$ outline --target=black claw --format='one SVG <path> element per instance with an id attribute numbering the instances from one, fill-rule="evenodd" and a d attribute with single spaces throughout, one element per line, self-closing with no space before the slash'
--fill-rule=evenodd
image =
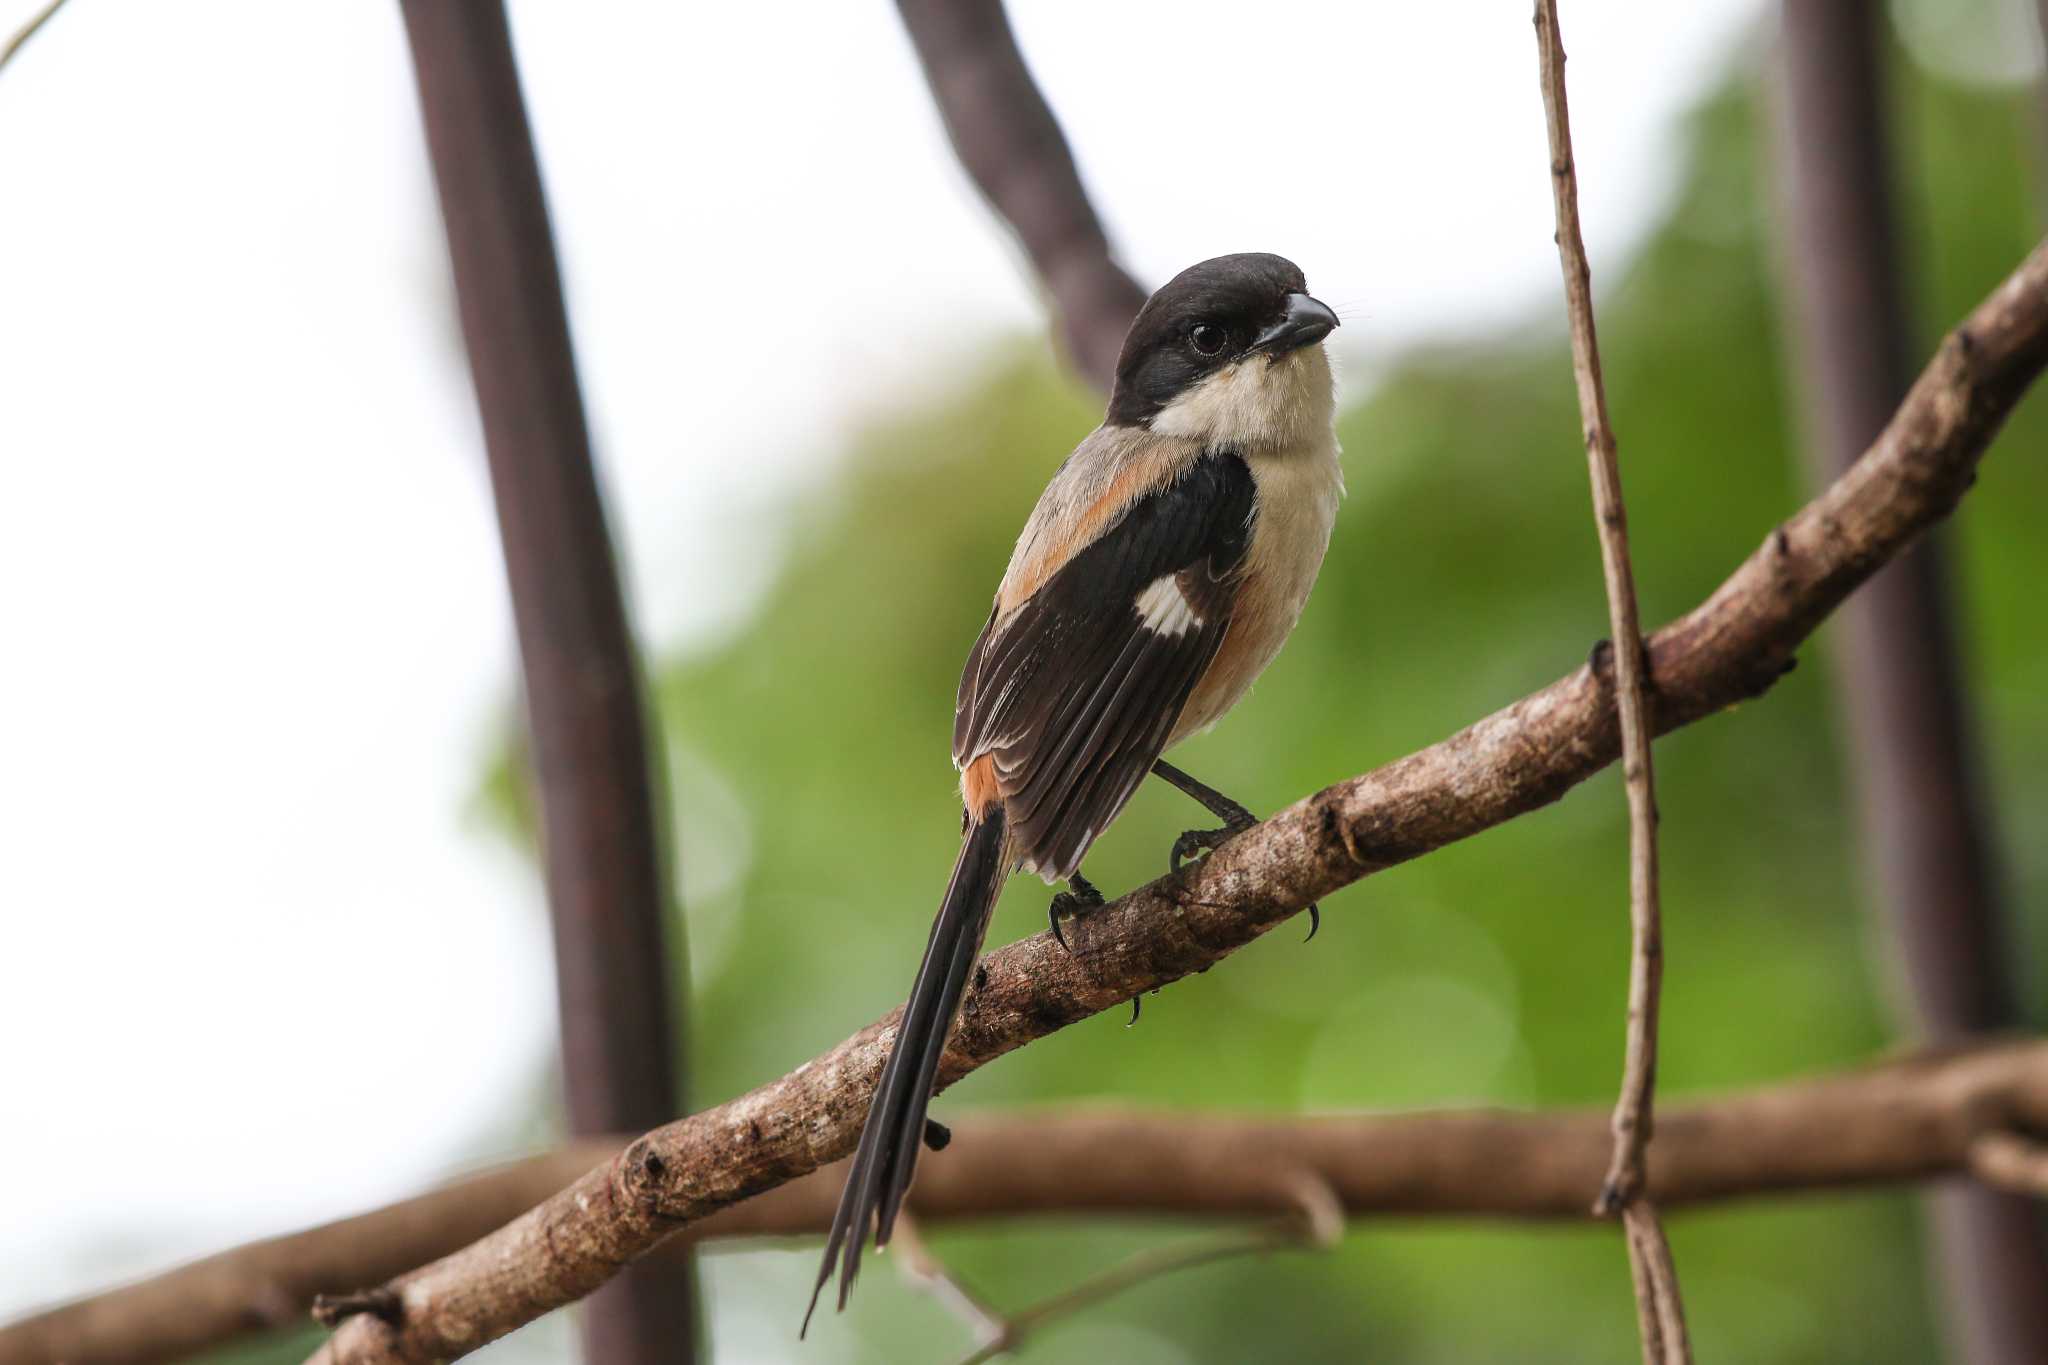
<path id="1" fill-rule="evenodd" d="M 1135 995 L 1131 998 L 1132 1013 L 1126 1024 L 1127 1029 L 1134 1026 L 1139 1020 L 1141 1009 L 1142 997 Z"/>
<path id="2" fill-rule="evenodd" d="M 1071 954 L 1072 950 L 1064 935 L 1061 912 L 1062 908 L 1061 897 L 1055 896 L 1049 905 L 1048 914 L 1051 931 L 1061 947 Z"/>
<path id="3" fill-rule="evenodd" d="M 1305 943 L 1313 940 L 1320 928 L 1320 917 L 1319 904 L 1312 903 L 1306 908 L 1311 920 L 1311 929 L 1303 941 Z"/>
<path id="4" fill-rule="evenodd" d="M 1170 853 L 1169 872 L 1177 873 L 1185 860 L 1190 859 L 1197 850 L 1214 851 L 1241 830 L 1226 826 L 1219 829 L 1185 831 L 1176 840 Z"/>

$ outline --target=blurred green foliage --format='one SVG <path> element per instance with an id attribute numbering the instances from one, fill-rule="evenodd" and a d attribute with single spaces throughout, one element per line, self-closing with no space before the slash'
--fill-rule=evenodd
<path id="1" fill-rule="evenodd" d="M 797 1065 L 901 1000 L 955 846 L 958 813 L 948 746 L 954 685 L 1018 526 L 1053 467 L 1100 412 L 1031 342 L 1001 353 L 952 398 L 866 434 L 830 489 L 797 511 L 788 569 L 742 636 L 659 669 L 654 689 L 669 748 L 693 957 L 692 1074 L 700 1102 L 736 1094 Z M 1286 930 L 1151 1001 L 1139 1028 L 1103 1015 L 1006 1059 L 946 1094 L 937 1110 L 1106 1101 L 1283 1112 L 1453 1103 L 1604 1104 L 1618 1079 L 1626 956 L 1624 802 L 1611 772 L 1549 809 L 1333 896 L 1313 946 Z M 1607 626 L 1560 310 L 1548 308 L 1511 333 L 1403 359 L 1342 419 L 1350 492 L 1320 586 L 1294 641 L 1245 706 L 1176 760 L 1262 811 L 1431 742 L 1574 667 Z M 1867 924 L 1822 645 L 1769 696 L 1660 744 L 1667 924 L 1663 1094 L 1676 1097 L 1856 1062 L 1891 1046 L 1884 957 Z M 1602 282 L 1601 324 L 1647 621 L 1661 622 L 1695 605 L 1807 492 L 1787 383 L 1761 92 L 1743 75 L 1696 113 L 1670 217 L 1626 271 Z M 1359 1223 L 1338 1252 L 1216 1264 L 1146 1286 L 1048 1331 L 1022 1355 L 1038 1360 L 1633 1361 L 1637 1353 L 1623 1251 L 1607 1229 Z M 1702 1359 L 1924 1361 L 1940 1353 L 1914 1202 L 1891 1193 L 1786 1199 L 1677 1216 L 1672 1233 Z M 2036 397 L 2001 438 L 1957 524 L 1966 621 L 2031 1000 L 2041 997 L 2038 915 L 2047 880 L 2048 785 L 2048 644 L 2041 629 L 2048 402 Z M 1897 61 L 1901 198 L 1923 353 L 2019 259 L 2036 237 L 2028 98 L 1943 87 Z M 1175 1231 L 1074 1221 L 939 1231 L 940 1254 L 1001 1305 L 1022 1306 Z M 964 1330 L 892 1276 L 885 1260 L 803 1350 L 804 1359 L 940 1360 L 960 1346 Z M 799 1317 L 815 1251 L 719 1252 L 710 1326 L 773 1344 Z M 1090 857 L 1089 876 L 1114 892 L 1160 873 L 1171 837 L 1202 814 L 1155 782 Z M 1039 931 L 1049 891 L 1025 878 L 1005 895 L 991 943 Z"/>

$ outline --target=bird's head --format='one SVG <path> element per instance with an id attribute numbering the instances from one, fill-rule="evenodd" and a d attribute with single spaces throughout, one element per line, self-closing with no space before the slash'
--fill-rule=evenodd
<path id="1" fill-rule="evenodd" d="M 1119 359 L 1106 422 L 1203 440 L 1206 444 L 1259 448 L 1288 447 L 1328 431 L 1334 407 L 1331 373 L 1321 342 L 1340 324 L 1332 309 L 1308 294 L 1303 272 L 1287 259 L 1262 252 L 1215 257 L 1186 269 L 1153 294 L 1133 322 Z"/>

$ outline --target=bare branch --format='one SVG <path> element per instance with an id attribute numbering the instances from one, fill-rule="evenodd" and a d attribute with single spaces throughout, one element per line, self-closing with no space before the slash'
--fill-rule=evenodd
<path id="1" fill-rule="evenodd" d="M 179 1359 L 243 1337 L 302 1327 L 317 1294 L 340 1294 L 396 1276 L 488 1233 L 548 1197 L 617 1152 L 622 1143 L 591 1140 L 455 1182 L 397 1205 L 233 1249 L 133 1284 L 0 1328 L 0 1365 L 40 1365 L 59 1360 L 78 1365 L 142 1365 Z"/>
<path id="2" fill-rule="evenodd" d="M 898 0 L 898 6 L 957 156 L 988 203 L 1011 227 L 1062 318 L 1073 367 L 1102 390 L 1109 388 L 1122 340 L 1147 294 L 1113 259 L 1104 229 L 1087 198 L 1064 135 L 1024 63 L 1000 0 Z"/>
<path id="3" fill-rule="evenodd" d="M 942 1304 L 968 1324 L 983 1345 L 1005 1350 L 1014 1344 L 1013 1329 L 1008 1321 L 937 1258 L 923 1240 L 917 1219 L 913 1216 L 900 1215 L 893 1236 L 894 1248 L 900 1259 L 900 1268 L 906 1280 L 931 1292 Z"/>
<path id="4" fill-rule="evenodd" d="M 1554 801 L 1620 753 L 1609 671 L 1587 666 L 1428 749 L 1305 798 L 1193 865 L 1096 910 L 1067 930 L 1072 954 L 1043 932 L 983 958 L 940 1069 L 941 1086 L 1043 1035 L 1209 966 L 1340 887 Z M 895 1011 L 778 1081 L 643 1136 L 617 1158 L 484 1240 L 394 1281 L 405 1309 L 397 1329 L 360 1317 L 344 1325 L 315 1359 L 358 1364 L 452 1359 L 584 1294 L 684 1226 L 805 1174 L 851 1150 L 895 1028 Z M 1650 640 L 1654 727 L 1662 733 L 1764 692 L 1790 666 L 1793 651 L 1841 599 L 1958 503 L 1996 429 L 2048 359 L 2048 244 L 2041 245 L 1944 344 L 1883 434 L 1859 464 L 1772 532 L 1707 602 Z"/>
<path id="5" fill-rule="evenodd" d="M 1645 1148 L 1651 1136 L 1661 960 L 1661 944 L 1656 847 L 1656 813 L 1642 642 L 1615 438 L 1607 411 L 1591 294 L 1591 275 L 1581 232 L 1564 76 L 1565 59 L 1553 0 L 1537 0 L 1535 16 L 1550 146 L 1559 256 L 1564 280 L 1574 371 L 1608 600 L 1616 694 L 1631 831 L 1630 896 L 1633 937 L 1625 1077 L 1614 1119 L 1616 1142 L 1613 1165 L 1600 1193 L 1599 1210 L 1611 1214 L 1630 1202 L 1641 1183 Z"/>
<path id="6" fill-rule="evenodd" d="M 1649 1365 L 1665 1360 L 1671 1351 L 1671 1340 L 1666 1327 L 1669 1316 L 1663 1287 L 1659 1281 L 1659 1244 L 1664 1241 L 1661 1224 L 1645 1200 L 1637 1197 L 1624 1206 L 1621 1213 L 1642 1354 Z"/>
<path id="7" fill-rule="evenodd" d="M 1627 1242 L 1641 1320 L 1645 1359 L 1653 1365 L 1691 1361 L 1676 1270 L 1653 1207 L 1631 1208 L 1644 1181 L 1645 1150 L 1652 1137 L 1663 953 L 1656 833 L 1658 820 L 1640 626 L 1616 443 L 1606 403 L 1591 290 L 1591 274 L 1581 230 L 1564 67 L 1566 62 L 1555 0 L 1535 0 L 1534 16 L 1551 164 L 1558 253 L 1563 277 L 1575 379 L 1608 602 L 1626 794 L 1630 817 L 1630 892 L 1631 950 L 1624 1074 L 1613 1118 L 1614 1153 L 1595 1206 L 1604 1215 L 1627 1210 Z"/>
<path id="8" fill-rule="evenodd" d="M 481 416 L 517 633 L 543 831 L 541 845 L 554 937 L 566 1102 L 571 1132 L 595 1135 L 654 1126 L 681 1109 L 664 927 L 670 897 L 656 819 L 638 662 L 594 468 L 551 230 L 502 0 L 401 0 L 447 236 L 462 327 Z M 635 1272 L 591 1305 L 582 1325 L 587 1355 L 596 1361 L 687 1360 L 694 1354 L 694 1296 L 687 1274 Z"/>
<path id="9" fill-rule="evenodd" d="M 1605 1112 L 1450 1111 L 1301 1118 L 1091 1108 L 1059 1114 L 982 1113 L 962 1120 L 952 1146 L 924 1157 L 908 1206 L 923 1226 L 1051 1213 L 1123 1217 L 1270 1218 L 1302 1205 L 1309 1182 L 1330 1192 L 1317 1214 L 1319 1241 L 1347 1219 L 1377 1215 L 1573 1220 L 1588 1217 L 1583 1191 L 1602 1174 L 1610 1146 Z M 1853 1070 L 1664 1107 L 1647 1192 L 1665 1210 L 1794 1191 L 1861 1187 L 1968 1174 L 2010 1186 L 2002 1147 L 2017 1153 L 2013 1130 L 1984 1122 L 2048 1132 L 2048 1041 L 2020 1041 L 1893 1059 Z M 299 1321 L 316 1292 L 358 1288 L 466 1245 L 625 1149 L 623 1139 L 579 1142 L 368 1214 L 243 1247 L 0 1328 L 0 1365 L 163 1361 Z M 842 1173 L 831 1166 L 705 1218 L 657 1254 L 688 1240 L 792 1236 L 823 1231 L 834 1210 Z"/>
<path id="10" fill-rule="evenodd" d="M 65 4 L 67 0 L 50 0 L 14 33 L 0 49 L 0 70 L 4 70 L 20 51 Z"/>
<path id="11" fill-rule="evenodd" d="M 1692 1354 L 1684 1317 L 1683 1300 L 1676 1277 L 1675 1264 L 1655 1204 L 1640 1191 L 1621 1209 L 1639 1318 L 1639 1333 L 1645 1356 L 1651 1360 L 1691 1361 Z"/>
<path id="12" fill-rule="evenodd" d="M 1072 1315 L 1149 1280 L 1222 1259 L 1280 1249 L 1331 1248 L 1341 1239 L 1345 1219 L 1342 1201 L 1327 1181 L 1314 1170 L 1300 1169 L 1272 1183 L 1291 1192 L 1296 1206 L 1291 1212 L 1246 1231 L 1231 1231 L 1143 1251 L 1067 1290 L 1007 1316 L 996 1312 L 936 1261 L 914 1233 L 909 1253 L 912 1272 L 937 1288 L 976 1331 L 981 1343 L 959 1365 L 979 1365 L 1020 1347 L 1026 1338 L 1050 1322 Z"/>
<path id="13" fill-rule="evenodd" d="M 2008 973 L 2007 914 L 1991 799 L 1985 787 L 1947 545 L 1934 534 L 1877 574 L 1843 611 L 1833 642 L 1831 680 L 1839 698 L 1871 911 L 1897 969 L 1899 1015 L 1907 1034 L 1940 1041 L 2022 1023 Z M 1888 161 L 1884 10 L 1858 0 L 1784 0 L 1777 49 L 1778 161 L 1784 204 L 1782 258 L 1811 476 L 1817 487 L 1851 463 L 1885 422 L 1911 378 L 1912 333 Z M 1931 1261 L 1956 1359 L 1979 1363 L 2048 1359 L 2048 1228 L 2031 1202 L 1989 1189 L 1967 1186 L 1930 1192 Z"/>
<path id="14" fill-rule="evenodd" d="M 1002 1324 L 1002 1333 L 962 1359 L 959 1365 L 980 1365 L 1020 1346 L 1031 1333 L 1058 1319 L 1070 1316 L 1140 1284 L 1183 1270 L 1225 1259 L 1283 1249 L 1302 1249 L 1316 1244 L 1307 1224 L 1299 1216 L 1279 1219 L 1253 1229 L 1228 1231 L 1193 1238 L 1178 1244 L 1148 1249 L 1073 1287 L 1009 1316 Z"/>

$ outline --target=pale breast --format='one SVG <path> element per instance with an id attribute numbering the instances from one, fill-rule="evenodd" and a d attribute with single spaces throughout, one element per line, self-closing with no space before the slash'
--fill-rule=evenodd
<path id="1" fill-rule="evenodd" d="M 1256 521 L 1229 627 L 1215 659 L 1189 699 L 1169 741 L 1170 746 L 1213 725 L 1238 702 L 1276 656 L 1297 623 L 1325 557 L 1343 487 L 1336 436 L 1326 428 L 1318 439 L 1300 447 L 1255 451 L 1249 458 L 1258 487 Z"/>

